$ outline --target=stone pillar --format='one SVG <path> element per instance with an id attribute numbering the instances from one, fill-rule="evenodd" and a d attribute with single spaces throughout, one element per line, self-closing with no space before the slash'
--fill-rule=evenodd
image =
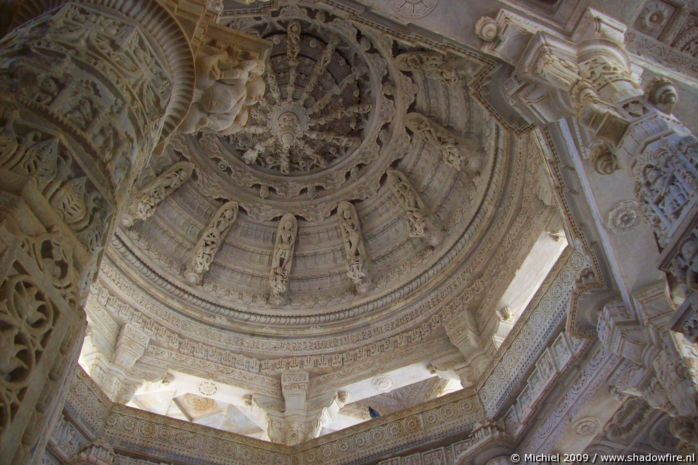
<path id="1" fill-rule="evenodd" d="M 543 124 L 573 115 L 599 142 L 591 158 L 597 171 L 607 175 L 620 168 L 634 181 L 636 198 L 653 230 L 662 256 L 659 268 L 669 274 L 675 288 L 687 295 L 674 326 L 696 343 L 696 298 L 690 298 L 698 286 L 698 139 L 670 112 L 678 96 L 670 82 L 664 79 L 652 80 L 644 92 L 639 86 L 624 46 L 625 25 L 589 8 L 569 38 L 505 10 L 500 11 L 497 19 L 480 18 L 477 31 L 484 42 L 482 49 L 516 66 L 514 76 L 509 82 L 508 92 L 514 105 L 529 119 Z"/>
<path id="2" fill-rule="evenodd" d="M 633 182 L 635 195 L 654 234 L 661 256 L 660 269 L 667 272 L 676 289 L 688 295 L 673 326 L 695 340 L 696 291 L 698 284 L 698 140 L 670 111 L 677 98 L 675 89 L 666 79 L 650 81 L 645 92 L 640 88 L 624 46 L 625 25 L 589 8 L 570 35 L 565 36 L 505 10 L 500 11 L 497 19 L 481 18 L 476 31 L 484 41 L 483 50 L 498 56 L 514 66 L 514 77 L 510 79 L 508 92 L 514 103 L 530 120 L 543 124 L 572 116 L 599 142 L 590 159 L 599 174 L 610 174 L 621 168 Z M 685 448 L 698 444 L 698 434 L 685 425 L 695 424 L 698 417 L 695 384 L 684 374 L 683 363 L 670 333 L 671 321 L 663 313 L 672 311 L 663 296 L 663 285 L 657 297 L 657 311 L 649 311 L 636 301 L 634 311 L 612 312 L 609 305 L 598 322 L 599 340 L 627 361 L 628 378 L 613 384 L 625 393 L 642 396 L 654 407 L 665 410 L 675 418 L 676 433 Z M 632 331 L 626 331 L 623 325 L 633 326 Z"/>
<path id="3" fill-rule="evenodd" d="M 0 464 L 23 464 L 38 461 L 53 422 L 63 405 L 68 375 L 76 362 L 85 329 L 84 300 L 120 211 L 126 206 L 133 181 L 159 140 L 172 132 L 183 118 L 193 93 L 194 64 L 187 38 L 170 14 L 154 0 L 135 0 L 58 2 L 38 0 L 23 3 L 16 16 L 21 23 L 0 42 L 0 451 Z"/>

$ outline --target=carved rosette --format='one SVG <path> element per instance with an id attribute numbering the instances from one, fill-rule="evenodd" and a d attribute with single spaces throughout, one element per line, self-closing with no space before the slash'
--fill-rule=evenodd
<path id="1" fill-rule="evenodd" d="M 298 227 L 296 217 L 290 213 L 282 217 L 277 228 L 276 236 L 270 274 L 271 299 L 273 303 L 278 303 L 282 302 L 287 291 L 287 285 L 292 265 Z"/>
<path id="2" fill-rule="evenodd" d="M 431 213 L 422 200 L 407 178 L 402 172 L 395 170 L 389 170 L 386 172 L 388 185 L 402 209 L 407 219 L 410 237 L 417 237 L 424 238 L 432 247 L 436 247 L 440 243 L 442 236 L 441 232 L 437 227 L 431 217 Z"/>
<path id="3" fill-rule="evenodd" d="M 340 49 L 354 45 L 337 31 L 321 28 L 305 19 L 297 17 L 272 28 L 268 23 L 253 29 L 277 46 L 272 51 L 271 66 L 266 75 L 268 91 L 262 104 L 249 114 L 250 124 L 225 140 L 231 148 L 237 148 L 236 153 L 246 164 L 283 175 L 308 173 L 324 169 L 354 151 L 362 142 L 361 131 L 368 126 L 368 118 L 375 108 L 375 91 L 368 85 L 369 69 L 361 54 L 347 55 Z M 342 105 L 337 105 L 337 99 L 341 100 Z"/>
<path id="4" fill-rule="evenodd" d="M 218 209 L 209 223 L 203 231 L 193 250 L 191 258 L 188 263 L 184 272 L 185 277 L 189 283 L 194 284 L 200 283 L 204 275 L 209 269 L 214 259 L 216 254 L 224 241 L 230 229 L 237 218 L 238 212 L 238 206 L 237 202 L 232 201 L 224 204 Z"/>
<path id="5" fill-rule="evenodd" d="M 130 204 L 127 210 L 122 217 L 121 222 L 123 226 L 128 227 L 132 226 L 135 220 L 144 220 L 150 217 L 154 213 L 155 209 L 162 201 L 185 183 L 191 177 L 194 166 L 191 162 L 178 162 L 171 166 L 156 178 L 134 194 L 134 199 Z"/>
<path id="6" fill-rule="evenodd" d="M 347 276 L 354 282 L 357 293 L 365 293 L 368 289 L 370 280 L 367 275 L 367 267 L 368 257 L 365 248 L 363 236 L 361 230 L 361 226 L 356 209 L 352 203 L 344 201 L 339 203 L 338 208 L 337 215 L 343 241 L 346 260 Z"/>

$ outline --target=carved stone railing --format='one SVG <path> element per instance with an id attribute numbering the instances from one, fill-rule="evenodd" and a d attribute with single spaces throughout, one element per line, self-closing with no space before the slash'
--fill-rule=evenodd
<path id="1" fill-rule="evenodd" d="M 62 418 L 52 433 L 47 450 L 47 457 L 65 463 L 88 444 L 91 438 L 100 437 L 117 452 L 114 464 L 161 463 L 238 465 L 258 464 L 275 465 L 313 465 L 366 464 L 404 453 L 418 444 L 428 449 L 430 443 L 455 438 L 453 442 L 466 436 L 474 429 L 476 424 L 485 422 L 484 414 L 477 398 L 472 391 L 460 391 L 428 402 L 410 409 L 366 422 L 292 447 L 259 440 L 111 403 L 84 371 L 78 369 L 71 381 Z M 452 447 L 448 446 L 430 452 L 435 456 L 453 457 Z"/>
<path id="2" fill-rule="evenodd" d="M 407 449 L 421 444 L 425 445 L 448 437 L 466 434 L 473 429 L 476 423 L 484 421 L 484 413 L 477 398 L 472 392 L 463 390 L 431 401 L 404 411 L 375 419 L 301 444 L 297 446 L 296 455 L 299 465 L 309 465 L 321 463 L 325 465 L 356 464 L 368 464 L 395 454 L 401 449 Z"/>

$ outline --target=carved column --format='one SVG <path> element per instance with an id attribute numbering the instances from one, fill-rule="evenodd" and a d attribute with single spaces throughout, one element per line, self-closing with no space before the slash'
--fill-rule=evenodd
<path id="1" fill-rule="evenodd" d="M 609 383 L 615 391 L 623 394 L 642 397 L 651 407 L 665 411 L 672 417 L 672 431 L 682 442 L 681 449 L 685 451 L 694 451 L 698 442 L 698 417 L 696 393 L 696 380 L 691 377 L 690 370 L 685 361 L 679 355 L 670 335 L 665 331 L 668 312 L 654 312 L 651 300 L 663 297 L 663 289 L 659 288 L 640 297 L 637 303 L 640 310 L 640 322 L 635 316 L 622 302 L 612 302 L 605 305 L 597 326 L 599 338 L 606 349 L 620 357 L 621 363 L 610 378 Z"/>
<path id="2" fill-rule="evenodd" d="M 105 394 L 114 402 L 125 404 L 130 401 L 137 388 L 143 383 L 142 379 L 133 375 L 133 368 L 140 358 L 144 355 L 150 341 L 150 338 L 132 323 L 127 323 L 121 327 L 111 356 L 103 354 L 96 350 L 85 350 L 85 347 L 81 352 L 81 361 L 90 376 L 100 387 Z M 91 333 L 88 329 L 88 339 Z"/>
<path id="3" fill-rule="evenodd" d="M 193 88 L 193 62 L 187 40 L 174 19 L 154 1 L 146 0 L 69 2 L 56 7 L 57 2 L 24 2 L 17 14 L 20 20 L 34 18 L 17 27 L 0 42 L 0 451 L 0 464 L 23 464 L 38 460 L 52 423 L 63 405 L 68 374 L 76 362 L 85 328 L 84 300 L 119 212 L 124 208 L 133 180 L 162 136 L 166 137 L 184 116 Z"/>
<path id="4" fill-rule="evenodd" d="M 308 372 L 298 371 L 284 373 L 281 376 L 281 389 L 283 398 L 281 403 L 277 399 L 265 398 L 256 395 L 254 399 L 258 406 L 265 410 L 267 415 L 267 433 L 271 441 L 282 444 L 295 445 L 318 436 L 321 432 L 322 428 L 332 420 L 347 401 L 347 392 L 327 393 L 314 397 L 309 397 L 310 378 Z"/>
<path id="5" fill-rule="evenodd" d="M 447 335 L 450 341 L 458 350 L 462 356 L 460 365 L 443 366 L 456 372 L 460 379 L 463 387 L 469 387 L 475 385 L 484 371 L 491 358 L 487 348 L 482 342 L 475 319 L 470 311 L 464 310 L 450 321 L 444 326 Z M 440 361 L 433 361 L 434 366 L 438 366 Z"/>

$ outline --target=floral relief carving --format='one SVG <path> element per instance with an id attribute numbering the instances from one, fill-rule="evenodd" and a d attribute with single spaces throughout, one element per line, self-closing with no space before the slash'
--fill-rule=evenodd
<path id="1" fill-rule="evenodd" d="M 391 0 L 391 7 L 396 14 L 401 17 L 412 19 L 422 18 L 429 15 L 438 4 L 439 0 Z"/>
<path id="2" fill-rule="evenodd" d="M 698 54 L 698 14 L 694 13 L 690 14 L 681 31 L 677 35 L 675 40 L 673 46 L 683 53 L 690 55 L 695 58 Z"/>
<path id="3" fill-rule="evenodd" d="M 618 234 L 630 231 L 640 223 L 640 217 L 641 215 L 639 203 L 633 200 L 626 200 L 617 203 L 608 213 L 606 224 L 610 231 Z"/>
<path id="4" fill-rule="evenodd" d="M 31 276 L 24 274 L 17 274 L 5 279 L 0 290 L 0 424 L 5 430 L 12 422 L 31 380 L 33 372 L 47 345 L 52 332 L 54 319 L 58 317 L 57 310 L 40 289 Z"/>

